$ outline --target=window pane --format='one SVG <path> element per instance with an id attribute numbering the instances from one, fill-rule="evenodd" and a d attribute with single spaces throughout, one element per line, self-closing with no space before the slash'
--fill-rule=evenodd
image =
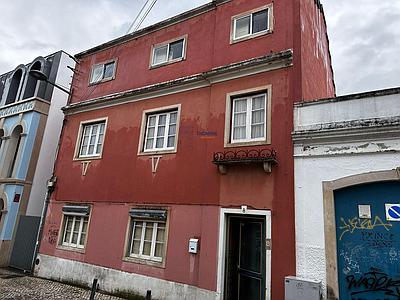
<path id="1" fill-rule="evenodd" d="M 154 139 L 150 138 L 152 139 L 147 139 L 146 144 L 145 150 L 146 149 L 152 149 L 153 147 Z"/>
<path id="2" fill-rule="evenodd" d="M 150 222 L 146 224 L 145 236 L 144 239 L 148 241 L 151 241 L 152 240 L 153 230 L 153 224 L 155 223 L 150 223 Z"/>
<path id="3" fill-rule="evenodd" d="M 98 65 L 94 67 L 92 72 L 91 83 L 94 83 L 102 80 L 103 79 L 104 65 Z"/>
<path id="4" fill-rule="evenodd" d="M 177 120 L 177 113 L 175 112 L 173 113 L 171 113 L 170 116 L 170 124 L 175 124 Z"/>
<path id="5" fill-rule="evenodd" d="M 159 116 L 159 121 L 158 126 L 165 125 L 166 123 L 166 119 L 167 115 L 164 114 Z"/>
<path id="6" fill-rule="evenodd" d="M 73 244 L 77 244 L 78 237 L 78 233 L 77 232 L 73 232 L 72 240 L 71 243 Z"/>
<path id="7" fill-rule="evenodd" d="M 159 242 L 164 242 L 164 240 L 165 228 L 161 228 L 159 227 L 157 231 L 156 241 Z"/>
<path id="8" fill-rule="evenodd" d="M 265 96 L 257 96 L 259 97 L 254 97 L 252 100 L 252 110 L 260 109 L 264 108 L 265 104 Z"/>
<path id="9" fill-rule="evenodd" d="M 252 112 L 252 124 L 263 123 L 264 121 L 264 114 L 265 114 L 264 110 L 258 110 L 260 111 L 256 111 Z"/>
<path id="10" fill-rule="evenodd" d="M 175 135 L 176 133 L 176 125 L 170 125 L 169 128 L 168 135 Z"/>
<path id="11" fill-rule="evenodd" d="M 253 21 L 252 28 L 253 33 L 255 33 L 267 30 L 268 28 L 268 10 L 264 10 L 253 14 L 253 18 L 252 23 Z"/>
<path id="12" fill-rule="evenodd" d="M 246 112 L 247 110 L 247 99 L 242 99 L 240 100 L 235 100 L 234 103 L 234 112 Z"/>
<path id="13" fill-rule="evenodd" d="M 139 254 L 140 246 L 140 240 L 135 240 L 134 239 L 132 248 L 131 253 L 134 254 Z"/>
<path id="14" fill-rule="evenodd" d="M 157 138 L 156 143 L 156 148 L 163 148 L 164 140 L 163 136 L 162 138 Z"/>
<path id="15" fill-rule="evenodd" d="M 233 139 L 236 140 L 245 139 L 246 137 L 246 127 L 236 127 L 234 128 Z"/>
<path id="16" fill-rule="evenodd" d="M 85 242 L 86 234 L 83 234 L 82 232 L 81 237 L 79 243 L 79 245 L 84 246 Z"/>
<path id="17" fill-rule="evenodd" d="M 157 257 L 163 257 L 163 244 L 159 243 L 156 243 L 155 252 L 154 256 Z"/>
<path id="18" fill-rule="evenodd" d="M 87 232 L 88 222 L 86 217 L 83 223 L 82 229 L 82 233 L 86 233 Z"/>
<path id="19" fill-rule="evenodd" d="M 165 134 L 165 126 L 159 126 L 157 132 L 157 137 L 163 137 Z"/>
<path id="20" fill-rule="evenodd" d="M 170 136 L 172 137 L 168 137 L 167 147 L 174 147 L 175 145 L 175 136 Z"/>
<path id="21" fill-rule="evenodd" d="M 143 253 L 141 254 L 148 256 L 150 256 L 151 246 L 151 242 L 146 242 L 145 240 L 143 247 Z"/>
<path id="22" fill-rule="evenodd" d="M 149 124 L 149 126 L 155 126 L 156 122 L 156 116 L 149 116 L 148 122 Z"/>
<path id="23" fill-rule="evenodd" d="M 153 138 L 154 137 L 155 129 L 154 127 L 150 128 L 149 127 L 147 137 L 149 138 Z"/>
<path id="24" fill-rule="evenodd" d="M 234 126 L 245 126 L 246 124 L 246 113 L 239 113 L 234 115 Z"/>
<path id="25" fill-rule="evenodd" d="M 112 78 L 114 74 L 115 62 L 113 62 L 106 64 L 104 67 L 104 76 L 102 77 L 107 78 Z"/>
<path id="26" fill-rule="evenodd" d="M 260 124 L 262 125 L 253 125 L 251 128 L 251 138 L 260 138 L 264 137 L 264 124 Z"/>
<path id="27" fill-rule="evenodd" d="M 168 61 L 167 60 L 167 56 L 168 46 L 167 45 L 154 49 L 153 65 L 158 64 Z"/>
<path id="28" fill-rule="evenodd" d="M 173 60 L 175 59 L 182 58 L 183 57 L 183 53 L 184 39 L 177 41 L 170 44 L 169 55 L 169 60 Z"/>
<path id="29" fill-rule="evenodd" d="M 65 235 L 64 241 L 63 242 L 69 243 L 70 238 L 71 234 L 71 232 L 67 231 Z"/>
<path id="30" fill-rule="evenodd" d="M 246 35 L 250 34 L 250 19 L 251 19 L 250 15 L 236 20 L 236 25 L 235 38 L 239 38 Z"/>
<path id="31" fill-rule="evenodd" d="M 133 238 L 136 239 L 141 239 L 142 229 L 142 222 L 134 222 L 134 231 Z"/>

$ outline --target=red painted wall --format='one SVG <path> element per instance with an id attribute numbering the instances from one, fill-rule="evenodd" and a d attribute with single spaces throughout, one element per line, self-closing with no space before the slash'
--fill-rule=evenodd
<path id="1" fill-rule="evenodd" d="M 334 91 L 331 71 L 327 71 L 327 42 L 323 40 L 317 43 L 317 37 L 310 28 L 319 15 L 311 1 L 306 2 L 283 0 L 274 2 L 274 33 L 233 45 L 229 45 L 231 16 L 270 3 L 264 0 L 233 0 L 210 12 L 120 45 L 81 58 L 74 81 L 73 103 L 209 70 L 215 67 L 290 48 L 294 49 L 294 66 L 216 84 L 209 87 L 68 116 L 63 131 L 60 150 L 56 166 L 57 184 L 46 223 L 45 233 L 53 226 L 59 228 L 61 220 L 61 206 L 67 202 L 94 203 L 85 255 L 58 249 L 44 237 L 40 252 L 90 263 L 189 284 L 212 290 L 216 289 L 218 214 L 220 207 L 239 207 L 243 204 L 256 209 L 270 209 L 272 213 L 272 300 L 284 299 L 284 275 L 295 275 L 295 251 L 293 165 L 293 149 L 291 139 L 293 124 L 293 103 L 306 97 L 330 97 Z M 221 175 L 211 161 L 214 151 L 224 151 L 226 93 L 272 84 L 272 143 L 261 148 L 273 148 L 277 151 L 279 164 L 273 168 L 272 174 L 266 174 L 260 166 L 231 167 L 227 175 Z M 171 214 L 166 269 L 122 262 L 129 207 L 135 204 L 165 205 L 171 208 Z M 150 156 L 137 156 L 143 110 L 171 105 L 181 103 L 180 129 L 176 154 L 163 154 L 156 174 L 152 174 Z M 73 158 L 80 122 L 108 116 L 108 121 L 102 159 L 91 161 L 86 176 L 82 176 L 82 164 Z M 152 70 L 148 69 L 151 45 L 171 39 L 188 33 L 188 60 Z M 116 57 L 118 61 L 116 80 L 88 87 L 91 65 Z M 201 253 L 194 266 L 187 251 L 188 239 L 195 235 L 201 236 Z M 206 139 L 200 135 L 202 131 L 216 132 L 216 136 Z M 311 55 L 319 44 L 324 55 Z M 304 34 L 299 24 L 305 24 Z M 103 242 L 109 239 L 105 248 Z"/>

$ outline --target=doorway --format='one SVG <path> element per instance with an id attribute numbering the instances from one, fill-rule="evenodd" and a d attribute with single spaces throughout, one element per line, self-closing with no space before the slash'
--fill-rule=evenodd
<path id="1" fill-rule="evenodd" d="M 224 299 L 229 300 L 264 300 L 266 287 L 266 251 L 265 247 L 266 243 L 266 235 L 265 218 L 255 216 L 227 215 L 226 237 L 225 260 L 225 270 Z"/>

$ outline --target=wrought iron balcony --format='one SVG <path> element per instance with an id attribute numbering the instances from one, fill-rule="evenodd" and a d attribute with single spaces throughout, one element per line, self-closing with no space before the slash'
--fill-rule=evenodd
<path id="1" fill-rule="evenodd" d="M 227 170 L 229 165 L 242 164 L 262 164 L 263 168 L 266 173 L 271 173 L 272 169 L 272 165 L 277 164 L 277 160 L 276 158 L 277 154 L 275 150 L 271 149 L 251 149 L 249 150 L 230 150 L 222 152 L 215 152 L 213 158 L 213 163 L 218 166 L 219 172 L 222 174 L 227 174 Z"/>

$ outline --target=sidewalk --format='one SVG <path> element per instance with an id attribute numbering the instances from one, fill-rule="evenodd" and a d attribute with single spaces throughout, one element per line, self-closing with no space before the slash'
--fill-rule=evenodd
<path id="1" fill-rule="evenodd" d="M 15 299 L 20 300 L 56 300 L 88 300 L 90 296 L 90 290 L 87 290 L 65 284 L 37 278 L 9 269 L 0 269 L 0 300 L 7 300 Z M 97 292 L 95 299 L 98 300 L 121 300 L 122 298 L 101 294 Z"/>

